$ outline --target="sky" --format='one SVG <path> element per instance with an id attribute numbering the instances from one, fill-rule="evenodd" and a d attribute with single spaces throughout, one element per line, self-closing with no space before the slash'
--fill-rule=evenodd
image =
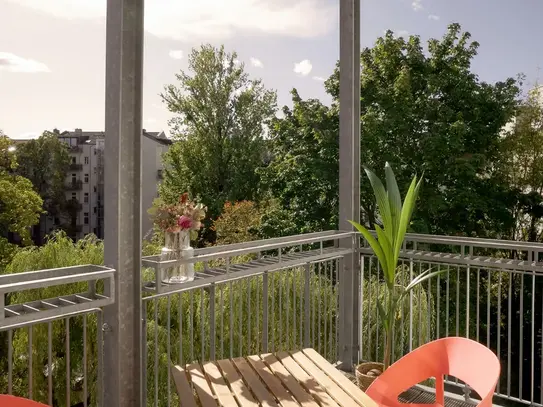
<path id="1" fill-rule="evenodd" d="M 169 131 L 167 122 L 171 115 L 162 103 L 159 94 L 165 85 L 174 82 L 176 72 L 187 67 L 187 56 L 191 49 L 203 43 L 222 44 L 230 51 L 235 50 L 251 76 L 261 78 L 267 87 L 277 90 L 279 106 L 290 104 L 290 90 L 296 87 L 303 98 L 315 97 L 329 102 L 322 81 L 331 74 L 339 55 L 338 0 L 147 0 L 145 16 L 144 107 L 143 127 L 149 131 Z M 77 127 L 89 131 L 104 129 L 105 73 L 105 20 L 106 0 L 0 0 L 0 129 L 13 138 L 36 137 L 46 129 L 72 130 Z M 473 62 L 473 69 L 484 81 L 495 82 L 524 72 L 529 87 L 542 75 L 543 59 L 543 0 L 361 0 L 361 47 L 369 47 L 389 28 L 399 35 L 416 34 L 424 40 L 443 36 L 449 22 L 457 22 L 481 44 L 478 55 Z"/>

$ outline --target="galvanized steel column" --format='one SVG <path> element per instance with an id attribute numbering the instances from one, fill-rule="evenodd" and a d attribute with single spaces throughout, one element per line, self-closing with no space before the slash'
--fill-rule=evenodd
<path id="1" fill-rule="evenodd" d="M 360 0 L 340 0 L 340 123 L 339 146 L 339 228 L 344 231 L 353 229 L 348 220 L 360 221 L 360 61 Z M 358 358 L 359 340 L 359 328 L 360 306 L 359 302 L 360 280 L 360 258 L 356 253 L 345 258 L 343 262 L 343 270 L 340 270 L 340 305 L 339 328 L 339 359 L 342 368 L 349 369 Z M 351 247 L 354 242 L 350 239 L 346 239 L 339 243 L 343 246 Z"/>
<path id="2" fill-rule="evenodd" d="M 106 88 L 105 137 L 105 194 L 104 199 L 105 221 L 105 264 L 116 269 L 115 280 L 115 304 L 104 308 L 103 385 L 104 407 L 143 407 L 142 395 L 141 358 L 142 352 L 141 329 L 141 179 L 143 45 L 143 26 L 144 0 L 108 0 L 107 5 Z"/>

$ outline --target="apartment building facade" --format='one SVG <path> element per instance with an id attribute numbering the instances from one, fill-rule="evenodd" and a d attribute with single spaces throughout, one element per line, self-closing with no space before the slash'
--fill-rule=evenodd
<path id="1" fill-rule="evenodd" d="M 104 180 L 104 151 L 106 135 L 103 131 L 84 131 L 80 128 L 73 131 L 55 132 L 60 140 L 68 145 L 71 163 L 66 177 L 65 188 L 66 199 L 70 201 L 71 207 L 70 213 L 66 215 L 70 224 L 69 233 L 74 240 L 83 238 L 87 234 L 94 234 L 100 238 L 104 236 L 104 203 L 104 183 L 108 181 Z M 158 194 L 158 186 L 162 173 L 162 156 L 168 149 L 171 144 L 171 140 L 167 138 L 163 132 L 149 132 L 143 129 L 142 148 L 142 233 L 145 237 L 152 228 L 152 223 L 147 211 Z M 47 216 L 42 222 L 41 228 L 43 234 L 48 234 L 57 228 L 60 220 Z"/>

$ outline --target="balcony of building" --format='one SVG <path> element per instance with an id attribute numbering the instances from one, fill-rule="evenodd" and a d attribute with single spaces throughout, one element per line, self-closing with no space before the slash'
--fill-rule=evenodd
<path id="1" fill-rule="evenodd" d="M 82 188 L 82 181 L 80 180 L 74 180 L 67 183 L 66 183 L 65 187 L 67 191 L 74 191 L 81 190 Z"/>
<path id="2" fill-rule="evenodd" d="M 69 170 L 72 171 L 81 171 L 84 165 L 75 163 L 70 163 L 69 166 Z"/>
<path id="3" fill-rule="evenodd" d="M 180 405 L 170 369 L 171 365 L 184 365 L 257 354 L 313 348 L 329 361 L 341 365 L 349 376 L 349 362 L 382 360 L 383 354 L 383 333 L 375 299 L 384 296 L 382 273 L 372 252 L 351 232 L 321 232 L 196 250 L 193 260 L 197 272 L 194 281 L 178 284 L 167 284 L 168 273 L 188 260 L 163 263 L 158 256 L 144 257 L 141 282 L 141 325 L 136 335 L 141 339 L 141 389 L 145 406 Z M 397 359 L 417 347 L 434 339 L 450 336 L 468 337 L 486 345 L 498 355 L 502 368 L 493 403 L 506 406 L 520 404 L 540 406 L 543 394 L 541 383 L 543 311 L 541 245 L 515 242 L 425 235 L 409 235 L 401 254 L 402 280 L 407 281 L 430 267 L 444 271 L 413 292 L 401 307 L 395 326 L 393 359 Z M 112 285 L 116 271 L 106 267 L 86 265 L 60 269 L 0 276 L 0 292 L 7 300 L 0 313 L 4 379 L 0 384 L 0 392 L 32 398 L 53 406 L 108 405 L 106 397 L 112 370 L 105 339 L 111 327 L 106 319 L 108 308 L 117 307 Z M 457 406 L 474 404 L 478 395 L 451 376 L 446 382 L 448 401 Z M 403 399 L 421 403 L 431 402 L 433 389 L 431 381 L 412 388 Z M 346 265 L 354 255 L 361 262 L 355 272 L 350 274 Z"/>
<path id="4" fill-rule="evenodd" d="M 0 393 L 16 394 L 54 406 L 97 406 L 118 407 L 171 406 L 180 404 L 170 369 L 172 364 L 194 363 L 199 370 L 204 362 L 278 351 L 290 352 L 310 347 L 349 374 L 358 362 L 383 359 L 383 331 L 375 299 L 384 297 L 382 272 L 371 250 L 352 230 L 346 219 L 359 219 L 360 155 L 360 96 L 352 89 L 360 89 L 360 0 L 340 0 L 340 65 L 339 194 L 340 230 L 198 249 L 193 259 L 180 259 L 164 263 L 156 256 L 141 258 L 141 201 L 141 146 L 143 30 L 143 0 L 108 1 L 107 38 L 105 174 L 104 197 L 105 266 L 85 265 L 0 276 L 0 350 L 1 360 Z M 409 235 L 401 254 L 401 278 L 404 283 L 431 267 L 443 272 L 421 285 L 402 303 L 394 325 L 393 360 L 436 338 L 455 336 L 469 337 L 489 347 L 501 360 L 501 376 L 495 390 L 495 404 L 543 406 L 543 312 L 541 244 L 442 236 Z M 478 396 L 458 379 L 447 377 L 448 403 L 472 405 Z M 194 281 L 177 284 L 167 284 L 169 272 L 192 261 L 197 272 Z M 427 381 L 405 393 L 403 399 L 423 403 L 432 401 L 432 381 Z M 217 397 L 205 400 L 201 405 L 217 407 Z M 81 180 L 66 185 L 70 190 L 81 189 Z"/>

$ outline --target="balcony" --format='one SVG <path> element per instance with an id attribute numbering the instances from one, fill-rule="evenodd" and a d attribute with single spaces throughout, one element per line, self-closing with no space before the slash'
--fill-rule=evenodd
<path id="1" fill-rule="evenodd" d="M 82 188 L 82 181 L 80 180 L 75 180 L 77 181 L 72 181 L 67 183 L 66 186 L 65 185 L 67 191 L 72 191 L 81 190 Z"/>
<path id="2" fill-rule="evenodd" d="M 255 354 L 312 347 L 332 363 L 340 360 L 345 349 L 358 349 L 355 361 L 381 360 L 383 351 L 383 339 L 375 298 L 383 296 L 381 273 L 375 258 L 363 242 L 359 245 L 349 232 L 320 232 L 309 234 L 195 250 L 196 279 L 192 282 L 176 285 L 161 284 L 162 272 L 173 265 L 161 263 L 156 256 L 143 257 L 142 288 L 143 396 L 147 406 L 180 405 L 169 369 L 170 362 L 181 365 Z M 526 404 L 540 406 L 542 401 L 541 367 L 543 299 L 540 293 L 543 283 L 540 255 L 543 245 L 515 242 L 423 235 L 409 235 L 401 257 L 405 281 L 430 267 L 445 271 L 415 291 L 402 306 L 395 326 L 394 359 L 431 340 L 447 336 L 465 336 L 485 344 L 500 357 L 502 368 L 501 379 L 496 389 L 494 402 L 501 405 Z M 116 299 L 106 295 L 103 283 L 96 284 L 98 277 L 110 284 L 113 271 L 90 266 L 0 276 L 0 290 L 4 295 L 20 288 L 29 291 L 24 303 L 8 303 L 3 308 L 0 320 L 0 331 L 5 331 L 6 360 L 6 381 L 0 384 L 0 391 L 22 395 L 54 405 L 96 404 L 100 400 L 110 369 L 100 346 L 109 328 L 104 322 L 104 312 Z M 457 406 L 470 405 L 477 397 L 459 381 L 451 377 L 445 382 L 449 397 Z M 43 299 L 33 288 L 48 287 L 53 282 L 71 287 L 64 296 Z M 432 388 L 420 385 L 404 393 L 405 399 L 427 402 L 432 399 Z M 346 275 L 345 260 L 353 254 L 360 257 L 361 268 L 353 275 Z M 346 294 L 357 280 L 357 295 L 349 302 Z M 360 310 L 360 319 L 348 319 L 349 310 Z M 347 239 L 354 245 L 339 244 Z"/>
<path id="3" fill-rule="evenodd" d="M 82 147 L 78 145 L 74 145 L 76 146 L 69 146 L 68 149 L 70 153 L 82 153 Z"/>
<path id="4" fill-rule="evenodd" d="M 83 167 L 83 165 L 81 164 L 71 163 L 69 166 L 69 170 L 74 171 L 81 171 Z"/>

